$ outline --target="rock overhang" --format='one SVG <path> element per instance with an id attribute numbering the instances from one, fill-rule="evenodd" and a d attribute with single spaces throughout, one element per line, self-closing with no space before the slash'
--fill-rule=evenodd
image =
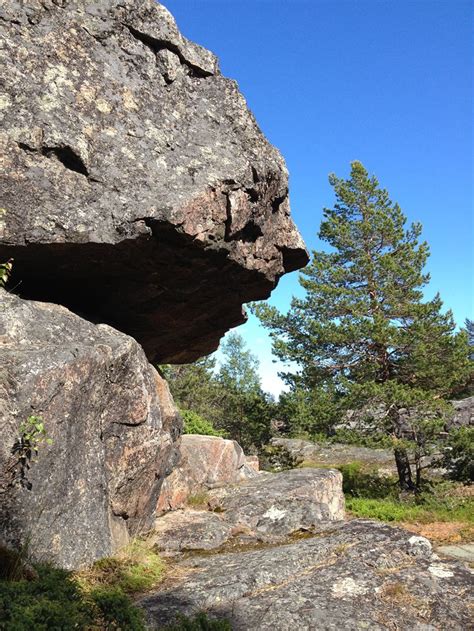
<path id="1" fill-rule="evenodd" d="M 306 265 L 308 258 L 303 242 L 289 215 L 287 170 L 280 154 L 263 136 L 234 81 L 222 77 L 214 55 L 182 37 L 167 9 L 151 0 L 87 4 L 74 0 L 52 1 L 26 7 L 14 2 L 3 8 L 3 25 L 9 30 L 6 51 L 7 98 L 3 101 L 5 174 L 1 183 L 2 206 L 6 211 L 0 220 L 0 247 L 2 258 L 15 257 L 12 285 L 24 297 L 61 303 L 94 322 L 106 322 L 135 337 L 143 345 L 149 358 L 161 362 L 188 362 L 214 350 L 225 331 L 245 321 L 242 304 L 268 297 L 282 275 Z"/>

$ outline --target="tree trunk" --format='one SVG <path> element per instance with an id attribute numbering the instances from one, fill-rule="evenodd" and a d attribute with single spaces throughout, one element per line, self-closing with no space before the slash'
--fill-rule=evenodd
<path id="1" fill-rule="evenodd" d="M 396 448 L 394 451 L 399 480 L 399 484 L 402 491 L 407 491 L 414 492 L 416 489 L 416 485 L 413 483 L 411 469 L 408 456 L 407 450 L 403 448 Z"/>
<path id="2" fill-rule="evenodd" d="M 420 489 L 421 485 L 421 478 L 422 466 L 421 455 L 417 450 L 415 454 L 416 477 L 416 487 L 417 491 Z"/>

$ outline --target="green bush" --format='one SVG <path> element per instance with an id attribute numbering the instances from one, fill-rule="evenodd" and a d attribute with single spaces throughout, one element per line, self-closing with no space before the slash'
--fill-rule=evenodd
<path id="1" fill-rule="evenodd" d="M 72 577 L 70 572 L 42 565 L 35 568 L 39 577 L 35 580 L 0 581 L 0 630 L 5 631 L 68 631 L 85 629 L 93 620 L 94 614 L 92 605 L 85 600 L 79 587 Z"/>
<path id="2" fill-rule="evenodd" d="M 117 557 L 100 560 L 88 569 L 73 573 L 47 565 L 29 565 L 23 554 L 0 548 L 0 565 L 2 569 L 0 576 L 0 631 L 81 631 L 100 630 L 144 631 L 145 627 L 142 613 L 133 603 L 128 595 L 149 589 L 162 580 L 164 565 L 159 556 L 138 540 L 123 549 Z"/>
<path id="3" fill-rule="evenodd" d="M 97 617 L 95 622 L 100 624 L 100 628 L 107 629 L 120 629 L 130 631 L 145 631 L 144 617 L 142 611 L 135 607 L 128 596 L 124 593 L 120 587 L 113 587 L 107 586 L 93 589 L 90 594 L 91 599 L 98 611 Z"/>
<path id="4" fill-rule="evenodd" d="M 337 467 L 343 476 L 343 490 L 345 494 L 354 497 L 359 497 L 377 499 L 391 497 L 396 497 L 397 491 L 397 480 L 392 477 L 378 475 L 377 471 L 364 469 L 362 463 L 358 462 L 346 464 Z"/>
<path id="5" fill-rule="evenodd" d="M 393 441 L 392 437 L 380 432 L 373 432 L 369 433 L 351 429 L 342 429 L 337 429 L 331 438 L 331 442 L 349 444 L 362 447 L 366 447 L 372 449 L 389 449 L 393 448 Z"/>
<path id="6" fill-rule="evenodd" d="M 176 622 L 168 626 L 161 628 L 165 631 L 232 631 L 231 623 L 223 619 L 209 619 L 205 613 L 201 612 L 196 615 L 197 616 L 191 617 L 179 616 L 176 621 Z"/>
<path id="7" fill-rule="evenodd" d="M 207 420 L 194 411 L 185 409 L 181 409 L 180 411 L 184 421 L 184 434 L 194 434 L 223 437 L 227 436 L 225 431 L 215 429 L 210 421 Z"/>
<path id="8" fill-rule="evenodd" d="M 159 555 L 142 541 L 136 539 L 122 549 L 113 557 L 104 558 L 95 562 L 92 567 L 77 573 L 78 579 L 85 590 L 89 591 L 96 587 L 106 586 L 120 588 L 124 593 L 131 594 L 148 590 L 160 583 L 163 578 L 165 566 Z"/>
<path id="9" fill-rule="evenodd" d="M 448 474 L 451 479 L 470 483 L 474 482 L 474 427 L 462 427 L 456 430 L 452 430 L 449 434 L 446 446 L 444 450 L 443 465 L 447 470 Z"/>

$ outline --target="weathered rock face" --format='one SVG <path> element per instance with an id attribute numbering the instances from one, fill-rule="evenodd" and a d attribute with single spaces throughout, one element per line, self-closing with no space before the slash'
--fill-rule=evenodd
<path id="1" fill-rule="evenodd" d="M 180 459 L 179 464 L 165 480 L 163 484 L 157 506 L 158 513 L 183 507 L 191 495 L 216 487 L 236 483 L 256 475 L 255 464 L 252 459 L 252 466 L 247 465 L 247 459 L 240 445 L 235 441 L 212 436 L 194 435 L 183 435 L 180 444 Z"/>
<path id="2" fill-rule="evenodd" d="M 226 544 L 231 547 L 246 545 L 258 542 L 281 542 L 291 535 L 303 532 L 311 532 L 323 522 L 332 522 L 344 519 L 344 497 L 342 491 L 342 475 L 338 472 L 325 469 L 308 469 L 286 471 L 276 474 L 262 473 L 258 477 L 233 485 L 212 490 L 202 495 L 201 504 L 208 511 L 190 509 L 174 511 L 158 517 L 155 523 L 152 541 L 157 548 L 169 554 L 190 550 L 211 550 L 219 548 Z"/>
<path id="3" fill-rule="evenodd" d="M 320 522 L 341 520 L 345 518 L 344 499 L 342 488 L 342 474 L 337 470 L 305 468 L 286 471 L 274 474 L 263 474 L 234 488 L 215 489 L 209 493 L 209 508 L 222 514 L 226 519 L 240 528 L 245 529 L 264 541 L 272 541 L 300 530 L 310 530 Z"/>
<path id="4" fill-rule="evenodd" d="M 212 617 L 221 617 L 229 620 L 234 631 L 247 631 L 251 629 L 289 631 L 296 629 L 303 631 L 338 629 L 354 631 L 362 629 L 378 630 L 399 629 L 403 631 L 444 629 L 462 631 L 472 627 L 472 571 L 456 562 L 443 561 L 433 554 L 428 540 L 410 534 L 403 530 L 368 521 L 355 520 L 320 526 L 319 536 L 287 545 L 216 555 L 194 556 L 183 560 L 175 567 L 174 576 L 159 592 L 148 595 L 140 602 L 148 617 L 150 628 L 159 628 L 180 614 L 190 615 L 203 609 Z"/>
<path id="5" fill-rule="evenodd" d="M 27 473 L 32 489 L 4 487 L 11 477 L 4 476 L 0 496 L 0 540 L 13 546 L 28 542 L 30 551 L 37 558 L 45 558 L 66 567 L 75 567 L 110 554 L 133 534 L 150 528 L 163 476 L 170 471 L 176 460 L 175 442 L 180 430 L 181 422 L 176 412 L 166 383 L 148 362 L 140 346 L 131 338 L 105 325 L 92 325 L 60 306 L 26 301 L 0 290 L 0 468 L 3 472 L 17 462 L 10 449 L 19 437 L 19 426 L 31 415 L 40 416 L 53 443 L 39 446 L 38 460 Z"/>
<path id="6" fill-rule="evenodd" d="M 448 430 L 454 428 L 469 426 L 474 426 L 474 396 L 463 399 L 451 402 L 454 409 L 454 415 L 447 427 Z"/>
<path id="7" fill-rule="evenodd" d="M 267 297 L 281 275 L 305 265 L 308 255 L 289 215 L 286 167 L 279 153 L 266 142 L 235 83 L 221 76 L 214 55 L 181 37 L 168 10 L 152 0 L 117 0 L 98 2 L 44 0 L 29 2 L 0 2 L 5 92 L 0 105 L 3 125 L 2 149 L 5 157 L 1 187 L 1 206 L 7 210 L 0 223 L 0 249 L 3 258 L 15 257 L 13 284 L 18 281 L 22 297 L 61 303 L 92 321 L 108 323 L 138 339 L 151 359 L 177 363 L 192 360 L 215 349 L 224 331 L 244 321 L 241 307 L 244 302 Z"/>
<path id="8" fill-rule="evenodd" d="M 369 465 L 374 465 L 381 471 L 389 473 L 396 471 L 394 460 L 393 451 L 389 449 L 374 449 L 339 443 L 327 444 L 320 444 L 305 440 L 275 437 L 270 440 L 271 447 L 276 448 L 274 454 L 270 456 L 273 466 L 278 465 L 279 459 L 284 464 L 289 461 L 296 467 L 306 461 L 321 465 L 328 465 L 333 466 L 359 462 Z"/>

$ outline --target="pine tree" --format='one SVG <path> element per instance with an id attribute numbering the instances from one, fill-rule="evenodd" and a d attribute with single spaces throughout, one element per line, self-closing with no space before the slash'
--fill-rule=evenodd
<path id="1" fill-rule="evenodd" d="M 270 435 L 270 428 L 273 411 L 273 403 L 268 396 L 262 389 L 258 372 L 259 364 L 258 359 L 248 350 L 242 337 L 236 333 L 231 333 L 224 341 L 221 347 L 223 360 L 217 375 L 217 380 L 221 384 L 223 395 L 221 402 L 222 410 L 222 420 L 220 425 L 236 440 L 245 448 L 251 448 L 260 446 L 266 442 Z"/>
<path id="2" fill-rule="evenodd" d="M 222 357 L 218 371 L 216 368 L 216 356 L 205 357 L 192 364 L 160 367 L 169 384 L 174 399 L 180 409 L 185 422 L 185 431 L 192 433 L 205 433 L 215 435 L 224 435 L 236 440 L 246 448 L 261 446 L 269 437 L 271 420 L 273 412 L 273 402 L 262 389 L 258 372 L 259 364 L 257 358 L 247 349 L 241 336 L 232 332 L 224 341 L 221 347 Z"/>
<path id="3" fill-rule="evenodd" d="M 468 343 L 471 348 L 471 354 L 470 356 L 473 361 L 474 359 L 474 321 L 467 318 L 465 320 L 465 327 L 468 337 Z"/>
<path id="4" fill-rule="evenodd" d="M 293 299 L 289 313 L 285 316 L 270 306 L 256 307 L 256 312 L 273 337 L 275 354 L 282 360 L 296 362 L 300 369 L 297 375 L 285 374 L 293 388 L 302 387 L 308 390 L 320 388 L 335 392 L 347 405 L 364 409 L 365 422 L 393 437 L 394 453 L 402 489 L 415 490 L 421 482 L 422 461 L 443 425 L 448 408 L 442 400 L 466 381 L 469 370 L 466 333 L 456 334 L 451 311 L 443 313 L 440 296 L 424 302 L 422 290 L 429 280 L 429 275 L 423 271 L 429 254 L 427 242 L 420 241 L 421 225 L 417 222 L 406 228 L 406 219 L 398 204 L 391 201 L 388 194 L 359 162 L 352 162 L 350 179 L 341 179 L 332 174 L 329 180 L 335 191 L 336 203 L 332 209 L 325 209 L 318 237 L 329 245 L 328 251 L 315 251 L 307 268 L 303 271 L 300 282 L 307 294 L 301 299 Z M 416 480 L 412 475 L 407 447 L 413 452 L 416 468 Z"/>

